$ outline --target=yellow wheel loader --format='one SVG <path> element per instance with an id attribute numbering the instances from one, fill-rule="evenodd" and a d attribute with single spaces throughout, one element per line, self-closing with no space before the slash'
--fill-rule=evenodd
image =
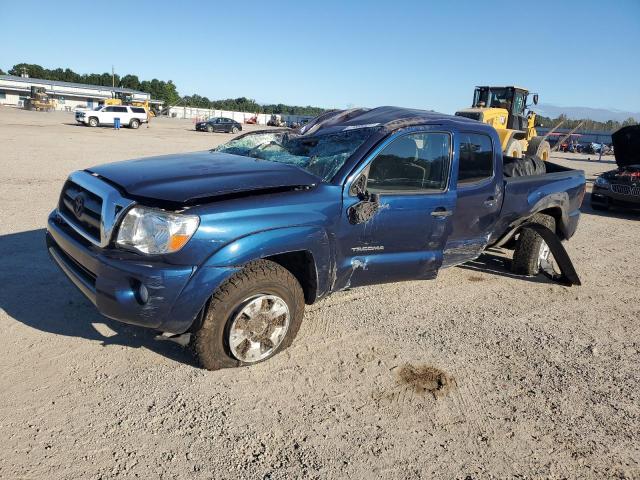
<path id="1" fill-rule="evenodd" d="M 43 111 L 47 111 L 49 112 L 55 110 L 57 105 L 57 101 L 53 98 L 49 97 L 45 90 L 45 88 L 41 87 L 32 86 L 30 96 L 24 103 L 24 108 L 30 110 Z"/>
<path id="2" fill-rule="evenodd" d="M 512 86 L 503 87 L 479 86 L 475 88 L 472 107 L 458 111 L 456 115 L 474 119 L 493 126 L 497 131 L 500 138 L 502 150 L 505 155 L 520 158 L 526 155 L 536 155 L 545 161 L 549 159 L 550 153 L 550 145 L 542 136 L 538 136 L 535 127 L 536 114 L 528 109 L 528 103 L 529 91 L 523 88 Z M 533 93 L 532 98 L 533 104 L 538 104 L 538 95 Z"/>

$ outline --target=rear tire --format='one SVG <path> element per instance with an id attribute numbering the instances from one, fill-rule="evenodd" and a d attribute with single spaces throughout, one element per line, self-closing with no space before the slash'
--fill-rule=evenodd
<path id="1" fill-rule="evenodd" d="M 140 121 L 137 119 L 132 119 L 130 122 L 130 128 L 135 129 L 139 128 L 140 124 Z"/>
<path id="2" fill-rule="evenodd" d="M 543 137 L 538 136 L 532 138 L 529 143 L 527 150 L 527 156 L 537 156 L 544 161 L 548 161 L 550 157 L 551 150 L 550 145 Z"/>
<path id="3" fill-rule="evenodd" d="M 505 153 L 506 155 L 511 157 L 518 158 L 522 158 L 523 151 L 522 144 L 519 140 L 512 138 L 508 141 Z"/>
<path id="4" fill-rule="evenodd" d="M 547 251 L 549 251 L 541 236 L 531 229 L 525 228 L 520 231 L 518 239 L 516 243 L 512 264 L 512 271 L 519 275 L 533 276 L 538 274 L 540 270 L 540 256 L 546 246 Z M 555 218 L 549 215 L 540 213 L 533 216 L 529 219 L 529 222 L 536 223 L 544 226 L 555 232 L 556 223 Z"/>
<path id="5" fill-rule="evenodd" d="M 285 268 L 274 262 L 266 260 L 259 260 L 248 264 L 225 282 L 216 290 L 204 312 L 202 321 L 192 333 L 191 346 L 201 366 L 209 370 L 249 365 L 266 360 L 289 346 L 295 337 L 300 327 L 304 313 L 305 304 L 303 291 L 297 279 Z M 232 329 L 248 300 L 262 296 L 282 300 L 288 308 L 288 326 L 282 339 L 265 356 L 253 361 L 244 361 L 231 351 L 238 351 L 238 344 L 232 347 L 231 342 L 233 335 Z"/>
<path id="6" fill-rule="evenodd" d="M 91 127 L 97 127 L 99 123 L 97 118 L 95 117 L 91 117 L 90 119 L 89 117 L 88 125 Z"/>

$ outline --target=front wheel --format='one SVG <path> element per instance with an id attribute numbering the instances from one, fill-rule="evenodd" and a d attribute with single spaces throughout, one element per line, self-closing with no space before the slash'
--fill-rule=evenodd
<path id="1" fill-rule="evenodd" d="M 232 127 L 231 132 L 233 134 L 239 133 L 237 132 L 239 131 L 237 127 L 233 126 L 235 127 Z"/>
<path id="2" fill-rule="evenodd" d="M 522 144 L 518 139 L 511 138 L 508 142 L 504 153 L 508 156 L 515 158 L 521 158 L 523 155 L 523 151 Z"/>
<path id="3" fill-rule="evenodd" d="M 550 252 L 549 248 L 540 235 L 531 229 L 523 228 L 517 239 L 512 264 L 512 271 L 517 274 L 531 276 L 537 275 L 540 271 L 542 266 L 549 261 Z M 530 222 L 539 224 L 544 226 L 555 232 L 556 221 L 554 217 L 546 214 L 536 214 L 530 218 Z"/>
<path id="4" fill-rule="evenodd" d="M 213 295 L 204 313 L 201 325 L 198 325 L 192 333 L 192 347 L 201 365 L 205 368 L 211 370 L 254 364 L 266 360 L 290 345 L 299 330 L 304 312 L 304 297 L 302 289 L 296 278 L 287 270 L 275 262 L 260 260 L 248 264 L 223 284 Z"/>
<path id="5" fill-rule="evenodd" d="M 533 137 L 529 142 L 527 150 L 527 156 L 536 156 L 544 161 L 548 161 L 550 157 L 551 150 L 550 145 L 544 138 L 545 137 Z M 567 151 L 566 146 L 563 151 Z"/>
<path id="6" fill-rule="evenodd" d="M 207 132 L 209 133 L 213 133 L 214 129 L 213 126 L 209 125 L 207 127 Z"/>
<path id="7" fill-rule="evenodd" d="M 90 127 L 97 127 L 99 122 L 98 123 L 98 119 L 94 117 L 91 117 L 88 123 Z"/>

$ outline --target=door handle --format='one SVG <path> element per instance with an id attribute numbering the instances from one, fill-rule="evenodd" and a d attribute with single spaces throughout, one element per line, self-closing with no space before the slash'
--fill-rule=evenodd
<path id="1" fill-rule="evenodd" d="M 496 197 L 489 197 L 488 199 L 484 201 L 484 206 L 487 207 L 492 207 L 496 206 L 497 202 L 498 201 L 494 198 Z"/>
<path id="2" fill-rule="evenodd" d="M 438 207 L 431 212 L 431 216 L 438 218 L 445 218 L 450 216 L 454 213 L 452 211 L 448 210 L 444 207 Z"/>

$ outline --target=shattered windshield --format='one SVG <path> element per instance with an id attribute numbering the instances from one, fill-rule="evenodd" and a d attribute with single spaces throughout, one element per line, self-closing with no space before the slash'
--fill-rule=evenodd
<path id="1" fill-rule="evenodd" d="M 213 151 L 245 156 L 297 166 L 327 181 L 331 179 L 351 155 L 379 128 L 357 128 L 327 134 L 309 135 L 301 135 L 293 132 L 285 131 L 270 132 L 264 131 L 246 135 L 215 148 Z"/>

